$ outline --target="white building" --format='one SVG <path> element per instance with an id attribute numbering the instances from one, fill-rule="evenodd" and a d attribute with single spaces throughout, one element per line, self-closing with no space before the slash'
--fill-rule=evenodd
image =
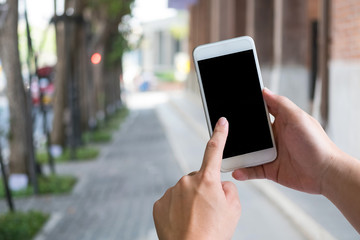
<path id="1" fill-rule="evenodd" d="M 143 70 L 147 72 L 151 72 L 155 74 L 163 72 L 176 71 L 176 61 L 175 59 L 178 54 L 184 54 L 188 55 L 188 16 L 187 12 L 179 12 L 177 15 L 169 18 L 147 22 L 142 24 L 143 32 L 143 39 L 140 50 L 141 57 L 140 64 Z"/>

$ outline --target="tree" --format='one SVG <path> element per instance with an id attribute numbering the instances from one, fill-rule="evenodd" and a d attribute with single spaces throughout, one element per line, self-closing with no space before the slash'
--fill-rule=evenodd
<path id="1" fill-rule="evenodd" d="M 57 59 L 57 63 L 55 69 L 55 79 L 54 83 L 55 85 L 55 89 L 53 107 L 54 114 L 52 131 L 51 134 L 51 140 L 53 144 L 61 145 L 65 145 L 65 123 L 64 114 L 66 106 L 67 101 L 66 100 L 67 96 L 66 91 L 66 59 L 64 48 L 65 50 L 65 34 L 64 30 L 65 26 L 63 22 L 58 21 L 58 19 L 54 18 L 55 29 L 56 33 Z"/>
<path id="2" fill-rule="evenodd" d="M 66 128 L 71 126 L 66 126 L 66 124 L 70 124 L 71 122 L 69 118 L 65 119 L 65 116 L 72 115 L 68 106 L 72 103 L 69 100 L 69 84 L 72 84 L 74 80 L 79 82 L 78 76 L 83 76 L 80 72 L 86 72 L 86 70 L 81 71 L 82 67 L 81 61 L 84 61 L 84 57 L 80 57 L 80 52 L 82 48 L 81 34 L 83 33 L 82 16 L 85 5 L 83 0 L 75 1 L 65 0 L 65 9 L 73 8 L 73 11 L 70 15 L 65 13 L 61 16 L 54 16 L 54 21 L 56 33 L 57 59 L 55 81 L 54 111 L 53 128 L 51 135 L 52 144 L 55 144 L 64 146 L 66 137 Z M 73 125 L 72 131 L 76 130 Z M 67 112 L 70 114 L 65 114 Z"/>
<path id="3" fill-rule="evenodd" d="M 104 60 L 97 65 L 93 67 L 94 76 L 95 94 L 97 105 L 97 112 L 107 113 L 107 108 L 116 103 L 120 97 L 120 91 L 119 77 L 122 71 L 122 54 L 126 45 L 124 37 L 119 31 L 119 25 L 122 21 L 124 16 L 131 13 L 131 6 L 134 0 L 105 0 L 99 1 L 89 0 L 93 25 L 95 26 L 95 31 L 90 45 L 90 49 L 101 54 Z M 118 98 L 113 96 L 118 95 Z M 113 54 L 115 50 L 117 53 Z"/>
<path id="4" fill-rule="evenodd" d="M 12 173 L 28 173 L 28 158 L 31 151 L 31 147 L 28 143 L 29 135 L 28 137 L 29 132 L 27 129 L 27 116 L 28 110 L 25 90 L 22 77 L 18 46 L 18 34 L 17 30 L 18 22 L 18 0 L 12 0 L 6 2 L 8 9 L 7 15 L 0 31 L 0 57 L 2 60 L 4 71 L 7 81 L 7 95 L 9 104 L 10 118 L 10 132 L 9 136 L 10 154 L 10 169 Z"/>
<path id="5" fill-rule="evenodd" d="M 122 55 L 109 54 L 115 50 L 121 53 L 118 48 L 114 48 L 114 43 L 117 47 L 124 43 L 124 38 L 120 39 L 118 27 L 124 15 L 129 14 L 131 5 L 134 0 L 77 0 L 79 1 L 65 0 L 65 10 L 70 9 L 72 10 L 61 16 L 55 16 L 55 22 L 57 38 L 57 48 L 58 60 L 56 69 L 54 109 L 54 115 L 52 135 L 52 142 L 55 144 L 65 145 L 65 129 L 71 129 L 65 126 L 64 116 L 70 116 L 71 119 L 69 96 L 67 96 L 69 84 L 76 83 L 78 87 L 78 103 L 81 108 L 81 119 L 82 127 L 88 127 L 89 119 L 95 119 L 98 113 L 106 113 L 107 106 L 112 105 L 119 100 L 120 96 L 119 76 L 122 70 L 121 65 L 121 59 Z M 103 59 L 99 64 L 90 66 L 89 61 L 90 56 L 96 52 L 100 53 Z M 73 20 L 78 18 L 78 22 Z M 119 38 L 121 41 L 119 45 Z"/>

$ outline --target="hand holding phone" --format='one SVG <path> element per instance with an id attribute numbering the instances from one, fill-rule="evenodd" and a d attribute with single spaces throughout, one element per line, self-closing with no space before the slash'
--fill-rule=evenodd
<path id="1" fill-rule="evenodd" d="M 234 170 L 240 168 L 259 165 L 272 161 L 276 158 L 277 154 L 268 111 L 262 95 L 263 86 L 259 64 L 257 58 L 254 41 L 249 37 L 241 37 L 209 44 L 201 45 L 194 50 L 193 55 L 202 99 L 209 131 L 211 136 L 217 120 L 221 117 L 226 117 L 229 122 L 229 133 L 227 142 L 224 150 L 221 171 L 225 172 Z"/>
<path id="2" fill-rule="evenodd" d="M 175 186 L 168 189 L 165 193 L 154 205 L 153 213 L 155 225 L 159 239 L 231 239 L 241 214 L 241 207 L 237 189 L 234 183 L 230 182 L 221 182 L 220 170 L 223 151 L 228 132 L 228 123 L 225 118 L 221 118 L 216 125 L 214 133 L 206 148 L 202 165 L 199 171 L 193 172 L 182 177 Z"/>

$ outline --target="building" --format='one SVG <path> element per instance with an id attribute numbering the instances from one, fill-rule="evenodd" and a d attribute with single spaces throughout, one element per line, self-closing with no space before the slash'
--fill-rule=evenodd
<path id="1" fill-rule="evenodd" d="M 182 55 L 186 55 L 186 59 L 188 62 L 188 28 L 187 19 L 188 17 L 187 12 L 178 12 L 175 16 L 163 19 L 147 22 L 142 24 L 143 38 L 140 49 L 141 59 L 141 68 L 145 75 L 153 74 L 156 76 L 163 76 L 167 77 L 174 76 L 175 80 L 182 80 L 177 78 L 176 72 L 178 71 L 177 66 L 178 58 L 181 62 Z"/>
<path id="2" fill-rule="evenodd" d="M 190 17 L 189 38 L 189 54 L 197 45 L 245 35 L 249 35 L 254 38 L 265 85 L 274 91 L 289 98 L 306 111 L 314 115 L 323 125 L 334 142 L 342 149 L 355 157 L 360 158 L 360 110 L 360 97 L 357 93 L 360 89 L 360 1 L 352 0 L 236 0 L 194 0 L 189 6 Z M 187 86 L 189 90 L 198 93 L 198 86 L 192 64 Z"/>

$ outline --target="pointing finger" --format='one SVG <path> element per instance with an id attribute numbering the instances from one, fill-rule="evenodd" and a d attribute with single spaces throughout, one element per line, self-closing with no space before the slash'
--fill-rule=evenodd
<path id="1" fill-rule="evenodd" d="M 223 117 L 218 120 L 218 121 L 215 127 L 213 134 L 211 138 L 207 144 L 206 149 L 204 155 L 203 162 L 200 171 L 208 170 L 218 172 L 220 172 L 221 165 L 224 147 L 225 145 L 228 133 L 228 121 Z"/>

